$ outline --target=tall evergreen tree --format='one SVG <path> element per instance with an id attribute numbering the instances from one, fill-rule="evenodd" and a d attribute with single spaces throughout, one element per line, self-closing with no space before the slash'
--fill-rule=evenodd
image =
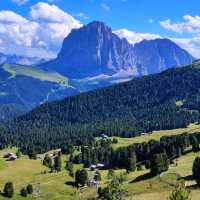
<path id="1" fill-rule="evenodd" d="M 200 157 L 196 157 L 193 163 L 193 167 L 192 170 L 193 174 L 193 178 L 195 179 L 198 186 L 200 187 Z"/>
<path id="2" fill-rule="evenodd" d="M 21 196 L 26 197 L 27 197 L 27 195 L 28 193 L 26 188 L 22 188 L 20 192 Z"/>
<path id="3" fill-rule="evenodd" d="M 168 158 L 166 154 L 167 153 L 162 153 L 160 154 L 155 154 L 152 156 L 151 163 L 151 174 L 153 175 L 157 175 L 163 172 L 168 170 L 169 166 Z"/>
<path id="4" fill-rule="evenodd" d="M 77 187 L 82 186 L 83 186 L 87 183 L 88 179 L 88 172 L 84 169 L 76 171 L 75 178 L 75 184 Z"/>
<path id="5" fill-rule="evenodd" d="M 61 155 L 57 155 L 54 160 L 54 166 L 56 171 L 59 172 L 62 170 L 62 160 Z"/>
<path id="6" fill-rule="evenodd" d="M 7 182 L 4 187 L 4 194 L 5 196 L 10 198 L 13 197 L 14 193 L 14 187 L 12 182 Z"/>

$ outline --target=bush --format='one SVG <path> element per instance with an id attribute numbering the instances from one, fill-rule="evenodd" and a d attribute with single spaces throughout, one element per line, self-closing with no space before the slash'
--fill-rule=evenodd
<path id="1" fill-rule="evenodd" d="M 20 192 L 21 196 L 26 197 L 27 197 L 27 189 L 26 188 L 22 188 Z"/>
<path id="2" fill-rule="evenodd" d="M 172 191 L 172 192 L 169 198 L 169 200 L 190 200 L 190 191 L 186 189 L 183 183 L 179 185 Z"/>
<path id="3" fill-rule="evenodd" d="M 26 187 L 27 191 L 28 194 L 32 194 L 33 192 L 33 186 L 30 184 L 28 184 L 27 189 Z"/>

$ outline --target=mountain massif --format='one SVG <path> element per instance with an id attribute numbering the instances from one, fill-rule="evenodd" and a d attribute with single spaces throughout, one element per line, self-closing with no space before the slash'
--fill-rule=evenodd
<path id="1" fill-rule="evenodd" d="M 56 59 L 44 63 L 36 58 L 29 58 L 13 56 L 6 56 L 0 53 L 0 121 L 10 119 L 23 113 L 28 111 L 45 102 L 61 99 L 65 97 L 100 88 L 130 80 L 134 77 L 151 74 L 158 73 L 169 68 L 190 63 L 195 59 L 190 54 L 168 39 L 158 39 L 149 41 L 145 40 L 134 45 L 129 44 L 126 39 L 121 39 L 107 26 L 101 22 L 95 21 L 86 25 L 79 29 L 75 29 L 64 39 L 62 47 Z M 28 66 L 33 63 L 35 66 Z"/>
<path id="2" fill-rule="evenodd" d="M 56 59 L 41 65 L 47 69 L 50 69 L 58 71 L 62 74 L 66 75 L 71 78 L 80 78 L 96 76 L 101 74 L 112 75 L 120 71 L 129 71 L 134 76 L 140 76 L 154 73 L 158 73 L 169 68 L 184 64 L 190 64 L 194 59 L 190 54 L 168 39 L 145 40 L 132 46 L 125 38 L 120 39 L 117 35 L 113 33 L 111 29 L 103 23 L 95 21 L 79 29 L 74 29 L 64 40 L 61 50 Z"/>
<path id="3" fill-rule="evenodd" d="M 68 146 L 72 144 L 77 145 L 87 145 L 92 137 L 105 133 L 108 135 L 113 135 L 125 137 L 132 137 L 144 132 L 150 132 L 153 130 L 170 129 L 184 127 L 191 123 L 200 122 L 200 91 L 198 87 L 200 84 L 200 63 L 197 61 L 190 65 L 179 68 L 170 69 L 159 74 L 152 75 L 136 78 L 128 82 L 81 94 L 77 96 L 69 97 L 63 100 L 50 103 L 46 103 L 41 106 L 9 123 L 7 127 L 1 127 L 0 135 L 1 141 L 5 141 L 1 143 L 2 147 L 8 145 L 6 141 L 12 141 L 12 145 L 19 145 L 24 152 L 29 152 L 34 150 L 36 152 L 43 152 L 55 148 Z"/>

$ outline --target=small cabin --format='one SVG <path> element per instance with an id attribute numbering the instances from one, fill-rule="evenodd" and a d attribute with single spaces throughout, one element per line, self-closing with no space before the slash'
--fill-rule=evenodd
<path id="1" fill-rule="evenodd" d="M 104 168 L 106 166 L 103 164 L 100 163 L 96 164 L 91 164 L 90 167 L 91 170 L 100 169 Z"/>
<path id="2" fill-rule="evenodd" d="M 104 168 L 106 166 L 104 164 L 98 163 L 97 166 L 98 169 Z"/>
<path id="3" fill-rule="evenodd" d="M 93 181 L 88 181 L 87 184 L 88 187 L 97 187 L 98 185 L 97 181 L 91 180 Z"/>
<path id="4" fill-rule="evenodd" d="M 7 161 L 13 161 L 17 160 L 17 156 L 13 155 L 14 156 L 10 156 L 10 157 L 5 160 Z"/>
<path id="5" fill-rule="evenodd" d="M 93 164 L 91 164 L 90 167 L 91 170 L 93 170 L 97 169 L 97 165 Z"/>
<path id="6" fill-rule="evenodd" d="M 4 158 L 8 158 L 12 156 L 16 156 L 15 155 L 14 153 L 8 153 L 4 155 Z"/>

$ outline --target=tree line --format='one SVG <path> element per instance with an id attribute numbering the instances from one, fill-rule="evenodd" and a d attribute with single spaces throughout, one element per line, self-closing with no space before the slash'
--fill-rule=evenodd
<path id="1" fill-rule="evenodd" d="M 40 106 L 32 111 L 5 124 L 0 125 L 0 148 L 4 148 L 11 144 L 21 148 L 21 151 L 26 154 L 42 153 L 52 149 L 62 148 L 68 151 L 70 145 L 79 145 L 84 146 L 90 145 L 95 142 L 95 137 L 105 133 L 109 136 L 132 137 L 155 130 L 171 129 L 185 127 L 191 123 L 200 121 L 200 89 L 196 86 L 200 84 L 200 69 L 191 66 L 182 68 L 172 69 L 156 75 L 152 75 L 140 78 L 136 78 L 131 81 L 106 88 L 81 94 L 73 97 L 69 97 L 63 100 L 44 104 Z"/>
<path id="2" fill-rule="evenodd" d="M 151 169 L 152 175 L 157 175 L 164 171 L 168 170 L 169 163 L 184 154 L 191 151 L 197 152 L 200 150 L 199 146 L 200 142 L 200 133 L 195 133 L 191 134 L 185 133 L 179 134 L 181 135 L 165 136 L 161 137 L 159 141 L 151 140 L 148 142 L 139 143 L 127 146 L 128 147 L 120 147 L 115 150 L 112 147 L 112 141 L 109 139 L 104 139 L 98 140 L 90 146 L 81 146 L 79 149 L 80 153 L 76 155 L 73 154 L 73 150 L 71 150 L 70 161 L 77 164 L 83 163 L 85 167 L 89 167 L 93 164 L 102 163 L 104 164 L 106 168 L 124 168 L 128 171 L 135 171 L 140 165 L 144 165 L 147 169 Z"/>

